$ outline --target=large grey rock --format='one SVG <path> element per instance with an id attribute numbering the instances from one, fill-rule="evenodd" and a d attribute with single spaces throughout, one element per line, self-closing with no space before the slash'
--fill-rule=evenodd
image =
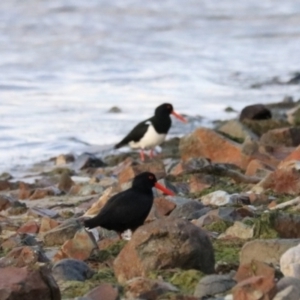
<path id="1" fill-rule="evenodd" d="M 65 259 L 58 261 L 52 268 L 52 274 L 55 279 L 55 280 L 60 281 L 58 280 L 72 281 L 70 280 L 79 281 L 84 281 L 89 278 L 94 274 L 94 271 L 84 262 L 79 260 L 73 259 Z"/>
<path id="2" fill-rule="evenodd" d="M 180 206 L 178 206 L 174 209 L 170 215 L 171 216 L 173 217 L 187 219 L 187 220 L 196 219 L 200 217 L 206 213 L 209 209 L 204 208 L 204 205 L 201 203 L 195 200 L 190 200 L 190 201 Z M 203 209 L 207 210 L 205 211 L 200 212 Z"/>
<path id="3" fill-rule="evenodd" d="M 290 248 L 295 246 L 300 243 L 300 239 L 276 239 L 264 240 L 257 240 L 251 241 L 245 244 L 241 250 L 240 255 L 240 264 L 246 264 L 250 263 L 253 259 L 261 261 L 270 264 L 275 265 L 279 265 L 280 258 L 282 254 Z"/>
<path id="4" fill-rule="evenodd" d="M 232 278 L 234 276 L 234 272 L 231 273 L 222 275 L 209 275 L 202 278 L 196 287 L 194 294 L 194 296 L 201 298 L 203 297 L 212 296 L 218 294 L 223 293 L 229 290 L 236 285 L 236 281 Z"/>

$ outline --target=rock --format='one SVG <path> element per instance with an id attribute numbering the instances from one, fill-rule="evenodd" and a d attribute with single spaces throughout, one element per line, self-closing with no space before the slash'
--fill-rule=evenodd
<path id="1" fill-rule="evenodd" d="M 118 106 L 114 106 L 112 107 L 107 111 L 110 113 L 118 113 L 122 112 L 121 108 L 117 107 Z"/>
<path id="2" fill-rule="evenodd" d="M 219 294 L 224 293 L 232 288 L 236 285 L 236 281 L 233 278 L 234 273 L 229 273 L 231 274 L 217 275 L 210 275 L 206 276 L 200 280 L 195 290 L 194 295 L 195 296 L 201 299 L 206 297 L 209 296 L 213 296 Z"/>
<path id="3" fill-rule="evenodd" d="M 233 293 L 233 299 L 243 300 L 254 299 L 273 299 L 277 292 L 275 282 L 273 278 L 271 278 L 260 276 L 254 276 L 256 277 L 251 277 L 240 282 L 234 287 L 232 291 Z"/>
<path id="4" fill-rule="evenodd" d="M 65 173 L 62 173 L 58 186 L 59 190 L 64 191 L 62 192 L 68 193 L 73 185 L 75 184 L 68 173 L 67 172 L 63 172 Z"/>
<path id="5" fill-rule="evenodd" d="M 77 158 L 73 164 L 72 168 L 75 170 L 80 170 L 88 168 L 98 168 L 106 166 L 106 165 L 101 159 L 97 158 L 94 154 L 88 153 L 83 153 Z"/>
<path id="6" fill-rule="evenodd" d="M 161 216 L 165 216 L 169 214 L 176 208 L 176 204 L 175 204 L 169 200 L 162 196 L 158 197 L 157 196 L 154 200 L 154 206 L 157 213 Z"/>
<path id="7" fill-rule="evenodd" d="M 282 194 L 298 195 L 300 192 L 300 173 L 299 171 L 300 167 L 300 163 L 297 161 L 289 161 L 284 164 L 282 164 L 273 172 L 268 175 L 261 181 L 251 190 L 255 191 L 260 189 L 263 191 L 268 189 L 272 190 L 277 193 Z"/>
<path id="8" fill-rule="evenodd" d="M 30 269 L 26 267 L 20 268 L 12 267 L 2 268 L 0 274 L 0 294 L 1 300 L 29 300 L 33 299 L 54 300 L 60 300 L 61 298 L 60 291 L 57 285 L 49 271 L 45 268 L 35 269 Z"/>
<path id="9" fill-rule="evenodd" d="M 60 224 L 57 221 L 52 219 L 48 217 L 43 217 L 41 220 L 41 224 L 39 230 L 39 234 L 44 233 L 58 226 Z"/>
<path id="10" fill-rule="evenodd" d="M 232 203 L 230 197 L 230 196 L 227 192 L 223 191 L 216 191 L 214 192 L 213 192 L 201 197 L 201 202 L 205 205 L 209 205 L 222 206 L 227 205 Z"/>
<path id="11" fill-rule="evenodd" d="M 101 299 L 110 300 L 120 300 L 118 288 L 114 287 L 112 284 L 108 283 L 101 283 L 100 285 L 92 290 L 83 297 L 85 297 L 90 300 L 97 300 Z"/>
<path id="12" fill-rule="evenodd" d="M 14 202 L 18 201 L 17 200 L 13 198 L 6 195 L 0 195 L 0 211 L 5 210 L 12 206 Z"/>
<path id="13" fill-rule="evenodd" d="M 279 213 L 275 218 L 273 222 L 273 227 L 278 233 L 281 238 L 300 238 L 300 215 L 284 213 Z"/>
<path id="14" fill-rule="evenodd" d="M 87 231 L 83 228 L 82 228 L 78 231 L 77 231 L 73 239 L 67 240 L 63 245 L 61 249 L 61 254 L 60 252 L 53 258 L 56 260 L 61 258 L 62 257 L 67 258 L 71 258 L 80 260 L 84 260 L 89 258 L 91 254 L 94 249 L 98 249 L 98 247 L 94 237 L 93 234 Z"/>
<path id="15" fill-rule="evenodd" d="M 39 230 L 39 225 L 34 221 L 32 220 L 25 223 L 25 224 L 20 227 L 17 231 L 19 233 L 29 233 L 36 234 Z"/>
<path id="16" fill-rule="evenodd" d="M 127 299 L 142 299 L 153 300 L 158 299 L 159 296 L 169 292 L 176 292 L 179 290 L 178 289 L 169 283 L 159 280 L 152 280 L 147 278 L 141 277 L 136 277 L 126 282 L 125 291 L 125 295 Z"/>
<path id="17" fill-rule="evenodd" d="M 180 161 L 175 164 L 176 165 L 172 164 L 171 168 L 169 168 L 168 173 L 171 175 L 175 176 L 187 174 L 197 172 L 202 169 L 209 166 L 211 164 L 209 160 L 203 157 L 191 157 L 193 158 L 189 158 L 185 161 Z"/>
<path id="18" fill-rule="evenodd" d="M 290 248 L 295 246 L 300 243 L 300 239 L 270 239 L 266 240 L 256 240 L 245 243 L 240 253 L 240 264 L 243 265 L 251 263 L 252 260 L 256 260 L 270 264 L 275 266 L 279 265 L 280 258 L 283 253 Z"/>
<path id="19" fill-rule="evenodd" d="M 209 159 L 213 162 L 220 163 L 227 163 L 236 165 L 245 170 L 251 158 L 242 153 L 241 145 L 228 139 L 221 135 L 210 129 L 202 128 L 198 128 L 192 133 L 182 138 L 179 145 L 182 160 L 186 161 L 191 158 L 195 158 L 204 157 Z"/>
<path id="20" fill-rule="evenodd" d="M 286 112 L 288 122 L 293 125 L 300 125 L 300 105 L 297 105 L 297 106 L 291 109 Z"/>
<path id="21" fill-rule="evenodd" d="M 237 222 L 234 222 L 233 226 L 229 227 L 225 232 L 218 237 L 221 238 L 233 238 L 246 239 L 250 239 L 254 237 L 254 226 L 250 226 L 246 224 L 239 221 L 235 221 Z"/>
<path id="22" fill-rule="evenodd" d="M 274 299 L 279 300 L 299 300 L 300 294 L 300 279 L 292 277 L 284 277 L 279 280 L 277 284 L 277 288 L 278 292 Z"/>
<path id="23" fill-rule="evenodd" d="M 188 181 L 189 187 L 189 192 L 192 193 L 198 193 L 212 186 L 215 182 L 215 177 L 211 175 L 203 174 L 191 174 L 189 177 Z"/>
<path id="24" fill-rule="evenodd" d="M 255 134 L 250 130 L 243 124 L 240 121 L 236 120 L 230 120 L 226 122 L 218 128 L 218 131 L 226 134 L 236 139 L 243 140 L 244 140 L 248 137 L 249 137 L 254 140 L 258 140 L 258 136 Z"/>
<path id="25" fill-rule="evenodd" d="M 282 273 L 286 276 L 294 277 L 300 279 L 300 244 L 296 246 L 289 249 L 281 256 L 280 261 L 280 269 Z"/>
<path id="26" fill-rule="evenodd" d="M 58 212 L 51 209 L 44 208 L 32 207 L 31 207 L 28 212 L 28 216 L 29 215 L 36 217 L 47 217 L 52 219 L 58 217 Z"/>
<path id="27" fill-rule="evenodd" d="M 19 182 L 19 188 L 18 199 L 21 200 L 29 199 L 29 198 L 32 193 L 32 191 L 29 185 L 23 182 Z"/>
<path id="28" fill-rule="evenodd" d="M 247 167 L 245 174 L 245 175 L 250 176 L 256 176 L 262 178 L 264 178 L 272 172 L 274 171 L 274 170 L 273 166 L 271 166 L 257 159 L 252 159 L 254 160 L 251 160 Z"/>
<path id="29" fill-rule="evenodd" d="M 196 219 L 203 215 L 207 212 L 207 209 L 204 211 L 201 210 L 204 209 L 204 205 L 202 203 L 195 200 L 190 200 L 190 201 L 182 205 L 178 206 L 174 209 L 170 215 L 171 216 L 177 218 L 181 218 L 189 220 L 194 219 Z"/>
<path id="30" fill-rule="evenodd" d="M 295 147 L 299 145 L 300 143 L 300 127 L 288 127 L 284 128 L 274 129 L 263 134 L 260 139 L 260 143 L 266 145 L 276 147 L 276 146 Z"/>
<path id="31" fill-rule="evenodd" d="M 55 164 L 59 166 L 66 165 L 67 163 L 74 162 L 75 158 L 73 154 L 62 154 L 56 157 L 56 161 Z"/>
<path id="32" fill-rule="evenodd" d="M 10 215 L 19 215 L 23 214 L 27 211 L 27 207 L 25 203 L 22 203 L 18 201 L 16 201 L 11 203 L 11 207 L 7 210 L 9 216 Z"/>
<path id="33" fill-rule="evenodd" d="M 114 262 L 114 272 L 119 282 L 123 282 L 137 276 L 144 276 L 151 271 L 169 268 L 197 269 L 205 273 L 210 273 L 214 272 L 214 251 L 210 240 L 204 231 L 185 220 L 167 217 L 169 218 L 160 219 L 140 227 L 135 231 L 131 239 L 120 252 Z"/>
<path id="34" fill-rule="evenodd" d="M 3 191 L 10 190 L 11 186 L 9 181 L 7 180 L 0 180 L 0 191 Z"/>
<path id="35" fill-rule="evenodd" d="M 131 161 L 127 162 L 118 174 L 118 180 L 120 185 L 127 183 L 132 180 L 135 176 L 143 172 L 147 171 L 155 174 L 157 179 L 159 179 L 166 176 L 165 169 L 163 162 L 163 161 L 155 159 L 148 163 L 136 164 L 135 166 Z"/>
<path id="36" fill-rule="evenodd" d="M 84 281 L 92 277 L 94 273 L 94 271 L 84 262 L 80 260 L 72 259 L 62 259 L 53 265 L 52 270 L 52 274 L 56 281 Z"/>
<path id="37" fill-rule="evenodd" d="M 32 265 L 37 262 L 39 257 L 37 252 L 31 247 L 25 246 L 21 246 L 23 247 L 18 247 L 11 250 L 0 262 L 0 267 L 13 266 L 18 267 L 22 267 L 30 265 Z"/>
<path id="38" fill-rule="evenodd" d="M 296 161 L 300 160 L 300 146 L 297 147 L 288 154 L 281 162 L 278 167 L 279 168 L 282 166 L 280 165 L 285 165 L 286 163 L 287 162 L 292 161 Z"/>
<path id="39" fill-rule="evenodd" d="M 68 240 L 73 238 L 77 230 L 81 228 L 81 224 L 77 221 L 73 219 L 71 219 L 66 221 L 58 226 L 44 233 L 43 238 L 43 239 L 45 246 L 52 246 L 61 245 Z"/>
<path id="40" fill-rule="evenodd" d="M 245 119 L 256 120 L 263 120 L 270 119 L 272 118 L 272 114 L 270 110 L 265 106 L 261 104 L 253 104 L 255 105 L 250 105 L 243 108 L 240 114 L 239 120 L 242 121 Z"/>
<path id="41" fill-rule="evenodd" d="M 56 193 L 55 189 L 51 188 L 52 187 L 49 187 L 45 188 L 39 188 L 35 189 L 31 195 L 30 194 L 29 200 L 36 200 L 44 198 L 47 196 L 54 196 Z"/>
<path id="42" fill-rule="evenodd" d="M 255 260 L 253 260 L 248 264 L 244 264 L 242 265 L 240 264 L 237 272 L 234 277 L 234 279 L 238 282 L 240 282 L 248 278 L 255 276 L 263 276 L 269 278 L 275 278 L 275 269 L 271 267 L 267 264 L 263 262 Z"/>
<path id="43" fill-rule="evenodd" d="M 295 72 L 293 75 L 293 76 L 289 81 L 288 79 L 287 84 L 299 84 L 300 82 L 300 74 L 299 72 Z"/>

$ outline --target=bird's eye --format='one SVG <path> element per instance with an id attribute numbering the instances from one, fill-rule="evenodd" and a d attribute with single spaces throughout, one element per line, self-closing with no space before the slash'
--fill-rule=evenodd
<path id="1" fill-rule="evenodd" d="M 148 178 L 151 180 L 153 180 L 153 176 L 151 175 L 150 174 Z"/>

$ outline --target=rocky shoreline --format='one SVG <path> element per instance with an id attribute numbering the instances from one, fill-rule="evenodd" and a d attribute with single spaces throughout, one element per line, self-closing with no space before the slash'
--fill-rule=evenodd
<path id="1" fill-rule="evenodd" d="M 245 118 L 222 122 L 216 129 L 199 128 L 185 137 L 167 140 L 162 147 L 162 153 L 152 160 L 139 161 L 138 154 L 133 152 L 102 156 L 85 153 L 77 157 L 70 154 L 63 154 L 35 167 L 40 173 L 17 181 L 7 173 L 0 176 L 0 300 L 27 299 L 79 299 L 83 300 L 146 299 L 152 300 L 163 299 L 191 300 L 196 299 L 300 299 L 300 293 L 300 182 L 300 105 L 290 100 L 267 106 L 274 117 L 255 121 L 255 116 L 247 113 Z M 137 229 L 130 239 L 120 240 L 115 232 L 99 228 L 87 232 L 82 224 L 82 218 L 95 216 L 112 195 L 129 187 L 134 176 L 144 171 L 153 172 L 162 184 L 175 192 L 176 196 L 165 196 L 156 192 L 153 207 L 144 225 Z"/>

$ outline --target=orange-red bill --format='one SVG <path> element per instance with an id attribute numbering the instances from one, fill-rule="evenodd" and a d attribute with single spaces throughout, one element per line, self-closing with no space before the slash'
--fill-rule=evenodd
<path id="1" fill-rule="evenodd" d="M 187 120 L 182 116 L 174 111 L 173 110 L 172 114 L 181 121 L 185 123 L 187 123 Z"/>
<path id="2" fill-rule="evenodd" d="M 173 192 L 160 184 L 156 182 L 155 184 L 155 188 L 156 188 L 160 190 L 166 194 L 172 196 L 176 195 L 173 193 L 175 192 Z"/>

